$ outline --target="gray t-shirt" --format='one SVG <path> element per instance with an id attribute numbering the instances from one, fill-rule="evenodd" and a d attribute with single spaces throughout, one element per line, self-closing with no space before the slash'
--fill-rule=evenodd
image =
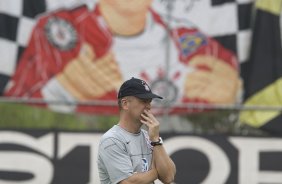
<path id="1" fill-rule="evenodd" d="M 100 141 L 98 155 L 98 167 L 100 179 L 101 184 L 115 184 L 131 176 L 135 172 L 143 172 L 148 171 L 151 165 L 152 155 L 152 149 L 148 135 L 146 131 L 142 129 L 138 134 L 133 134 L 123 129 L 119 126 L 115 125 L 103 135 Z"/>

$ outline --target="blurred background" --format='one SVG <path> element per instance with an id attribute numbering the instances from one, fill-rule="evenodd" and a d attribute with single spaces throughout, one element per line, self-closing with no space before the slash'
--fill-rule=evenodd
<path id="1" fill-rule="evenodd" d="M 101 135 L 118 122 L 117 91 L 122 82 L 132 77 L 140 78 L 148 82 L 154 92 L 163 96 L 164 100 L 153 102 L 152 109 L 161 123 L 161 136 L 164 137 L 166 149 L 177 165 L 176 184 L 196 183 L 218 184 L 222 183 L 235 184 L 282 183 L 282 114 L 282 37 L 281 0 L 80 0 L 67 0 L 63 1 L 45 0 L 1 0 L 0 5 L 0 159 L 0 184 L 37 183 L 99 183 L 96 162 L 97 146 Z"/>

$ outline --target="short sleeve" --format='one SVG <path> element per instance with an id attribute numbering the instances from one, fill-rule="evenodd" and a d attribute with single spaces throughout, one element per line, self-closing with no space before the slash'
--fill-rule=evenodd
<path id="1" fill-rule="evenodd" d="M 112 138 L 109 138 L 101 142 L 99 155 L 102 160 L 107 171 L 109 175 L 111 182 L 115 184 L 129 177 L 133 174 L 133 170 L 132 163 L 130 157 L 131 156 L 127 153 L 125 145 L 120 141 L 116 139 Z"/>

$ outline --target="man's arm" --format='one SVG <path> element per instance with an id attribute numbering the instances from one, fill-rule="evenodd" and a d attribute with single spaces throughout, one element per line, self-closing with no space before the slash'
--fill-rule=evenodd
<path id="1" fill-rule="evenodd" d="M 158 176 L 159 180 L 166 184 L 172 183 L 174 181 L 174 177 L 176 173 L 176 168 L 174 163 L 168 155 L 162 145 L 156 145 L 158 146 L 154 146 L 153 151 L 154 163 L 155 161 L 156 168 L 158 172 Z"/>
<path id="2" fill-rule="evenodd" d="M 155 165 L 156 169 L 158 173 L 158 179 L 162 181 L 163 183 L 168 184 L 174 181 L 174 177 L 176 173 L 176 168 L 174 163 L 168 155 L 162 145 L 155 145 L 153 149 L 153 161 Z M 145 124 L 148 128 L 149 137 L 151 141 L 155 141 L 154 142 L 159 140 L 159 122 L 149 110 L 145 110 L 142 116 L 141 122 Z"/>
<path id="3" fill-rule="evenodd" d="M 158 178 L 158 174 L 156 168 L 152 168 L 152 169 L 146 172 L 135 173 L 131 176 L 124 180 L 119 183 L 120 184 L 148 184 L 152 183 Z"/>

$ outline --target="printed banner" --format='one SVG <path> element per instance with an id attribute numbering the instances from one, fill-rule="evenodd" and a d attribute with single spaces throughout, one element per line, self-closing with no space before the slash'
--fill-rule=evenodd
<path id="1" fill-rule="evenodd" d="M 170 113 L 179 113 L 187 110 L 176 107 L 190 102 L 214 104 L 232 104 L 238 102 L 242 89 L 242 82 L 239 75 L 239 63 L 247 60 L 250 31 L 250 21 L 252 1 L 229 0 L 223 1 L 212 0 L 184 1 L 152 0 L 134 1 L 118 1 L 110 2 L 103 0 L 81 3 L 81 1 L 70 0 L 56 4 L 53 0 L 23 1 L 17 2 L 6 0 L 1 1 L 0 16 L 1 25 L 0 34 L 0 53 L 3 57 L 1 61 L 0 78 L 1 93 L 6 97 L 34 98 L 43 100 L 50 109 L 62 112 L 117 113 L 117 107 L 105 107 L 76 105 L 77 102 L 106 101 L 116 101 L 117 91 L 122 82 L 132 77 L 141 78 L 149 83 L 153 91 L 166 98 L 154 103 L 171 105 Z M 59 105 L 52 102 L 68 101 L 69 105 Z"/>
<path id="2" fill-rule="evenodd" d="M 251 56 L 248 71 L 248 78 L 245 80 L 246 84 L 245 92 L 247 97 L 245 103 L 247 105 L 265 105 L 281 107 L 282 103 L 282 46 L 281 35 L 282 1 L 278 0 L 269 1 L 267 0 L 258 0 L 256 3 L 256 20 L 254 26 L 254 31 Z M 240 118 L 241 121 L 254 127 L 260 128 L 275 134 L 282 135 L 282 116 L 281 111 L 277 111 L 246 111 L 241 113 Z"/>
<path id="3" fill-rule="evenodd" d="M 176 134 L 163 134 L 164 142 L 164 146 L 166 150 L 176 164 L 177 172 L 175 180 L 175 184 L 199 183 L 208 184 L 214 183 L 219 184 L 227 183 L 234 184 L 281 183 L 282 179 L 282 137 L 251 137 L 229 136 L 216 135 L 204 136 Z M 93 184 L 100 184 L 97 169 L 97 150 L 101 133 L 87 132 L 34 131 L 25 131 L 3 130 L 0 133 L 0 183 L 19 184 L 48 184 L 46 183 L 59 184 L 65 183 L 72 184 L 84 183 Z M 161 184 L 157 180 L 156 184 Z"/>

